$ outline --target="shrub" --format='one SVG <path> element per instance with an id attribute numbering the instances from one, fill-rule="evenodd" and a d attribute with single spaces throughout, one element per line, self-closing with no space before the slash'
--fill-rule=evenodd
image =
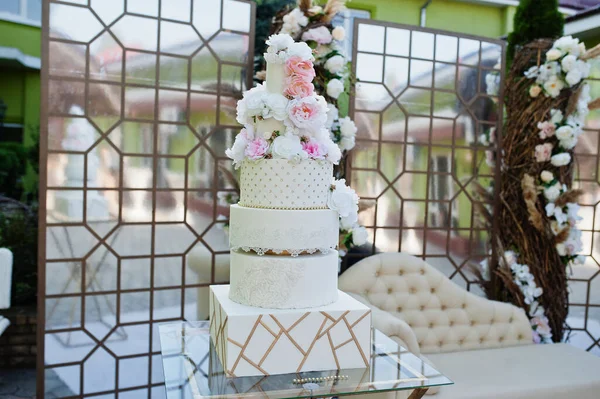
<path id="1" fill-rule="evenodd" d="M 508 43 L 507 54 L 509 62 L 511 62 L 517 47 L 528 43 L 536 39 L 547 38 L 557 38 L 563 35 L 564 23 L 564 18 L 558 9 L 558 0 L 521 0 L 515 14 L 514 21 L 514 30 L 508 35 Z"/>

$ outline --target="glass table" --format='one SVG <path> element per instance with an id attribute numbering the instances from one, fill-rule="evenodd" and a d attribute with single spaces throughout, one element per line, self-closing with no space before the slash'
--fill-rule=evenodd
<path id="1" fill-rule="evenodd" d="M 430 387 L 453 384 L 450 380 L 435 369 L 376 329 L 372 330 L 372 351 L 369 368 L 311 372 L 305 372 L 293 374 L 227 378 L 224 373 L 210 339 L 208 321 L 196 322 L 180 322 L 160 324 L 159 331 L 167 399 L 232 398 L 267 398 L 272 399 L 325 397 L 374 393 L 388 391 L 413 390 L 408 399 L 420 399 Z"/>

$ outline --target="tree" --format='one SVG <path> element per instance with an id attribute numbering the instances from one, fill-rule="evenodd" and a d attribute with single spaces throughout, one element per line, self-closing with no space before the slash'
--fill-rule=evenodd
<path id="1" fill-rule="evenodd" d="M 558 0 L 521 0 L 515 14 L 514 21 L 514 30 L 508 35 L 508 45 L 507 54 L 509 62 L 512 62 L 516 48 L 526 44 L 536 39 L 545 38 L 557 38 L 563 35 L 564 23 L 564 18 L 558 9 Z"/>

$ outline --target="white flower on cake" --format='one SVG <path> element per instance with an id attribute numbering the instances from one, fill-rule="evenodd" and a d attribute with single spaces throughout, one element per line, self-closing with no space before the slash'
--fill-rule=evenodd
<path id="1" fill-rule="evenodd" d="M 297 56 L 305 60 L 314 60 L 313 52 L 311 48 L 307 44 L 303 42 L 294 42 L 288 49 L 287 53 L 289 57 Z"/>
<path id="2" fill-rule="evenodd" d="M 344 40 L 345 36 L 345 28 L 341 26 L 337 26 L 339 27 L 335 27 L 332 32 L 332 36 L 334 40 L 340 41 Z"/>
<path id="3" fill-rule="evenodd" d="M 241 131 L 236 137 L 232 148 L 226 150 L 225 152 L 228 157 L 233 160 L 233 164 L 236 168 L 240 166 L 245 157 L 245 151 L 249 141 L 254 140 L 254 133 L 252 125 L 248 125 L 248 127 L 241 130 Z"/>
<path id="4" fill-rule="evenodd" d="M 307 158 L 306 154 L 303 150 L 301 142 L 299 137 L 291 134 L 287 134 L 285 135 L 276 137 L 273 141 L 271 149 L 271 154 L 274 159 L 286 159 L 291 160 L 299 157 L 302 158 Z"/>
<path id="5" fill-rule="evenodd" d="M 288 114 L 288 118 L 285 122 L 288 127 L 304 130 L 312 134 L 316 133 L 327 123 L 327 104 L 325 100 L 322 96 L 308 96 L 310 97 L 299 98 L 289 101 L 287 110 Z"/>
<path id="6" fill-rule="evenodd" d="M 276 52 L 283 51 L 289 48 L 294 42 L 293 38 L 287 34 L 276 34 L 271 36 L 267 39 L 266 43 L 272 51 L 276 53 Z"/>
<path id="7" fill-rule="evenodd" d="M 335 99 L 337 99 L 342 92 L 344 92 L 344 86 L 343 82 L 339 79 L 332 79 L 327 83 L 327 87 L 326 89 L 327 95 Z"/>
<path id="8" fill-rule="evenodd" d="M 346 60 L 342 56 L 338 55 L 335 55 L 327 60 L 325 64 L 325 68 L 330 72 L 333 74 L 338 74 L 344 70 L 346 64 Z"/>
<path id="9" fill-rule="evenodd" d="M 266 90 L 266 86 L 262 84 L 244 93 L 242 100 L 238 101 L 237 108 L 237 115 L 236 119 L 238 123 L 246 125 L 255 122 L 256 117 L 264 119 L 271 118 L 282 121 L 286 118 L 287 114 L 288 99 L 283 95 L 276 93 L 270 93 Z"/>
<path id="10" fill-rule="evenodd" d="M 336 165 L 338 164 L 341 158 L 342 154 L 340 149 L 336 143 L 335 143 L 330 139 L 329 139 L 324 142 L 327 150 L 327 154 L 326 159 L 330 162 Z"/>
<path id="11" fill-rule="evenodd" d="M 290 58 L 294 56 L 298 56 L 302 58 L 302 60 L 315 60 L 311 49 L 305 42 L 294 42 L 291 36 L 287 34 L 276 34 L 270 36 L 266 43 L 269 45 L 267 52 L 263 54 L 265 59 L 268 63 L 277 64 L 281 64 L 286 62 Z"/>
<path id="12" fill-rule="evenodd" d="M 340 218 L 348 218 L 358 214 L 358 204 L 359 198 L 354 190 L 346 185 L 345 179 L 338 180 L 334 180 L 331 186 L 331 190 L 328 201 L 328 207 L 333 210 L 338 212 Z"/>

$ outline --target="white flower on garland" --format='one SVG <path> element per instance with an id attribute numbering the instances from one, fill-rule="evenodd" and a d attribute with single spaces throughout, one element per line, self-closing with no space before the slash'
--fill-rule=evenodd
<path id="1" fill-rule="evenodd" d="M 331 98 L 337 99 L 342 92 L 344 92 L 344 86 L 343 82 L 339 79 L 331 79 L 327 84 L 326 91 L 328 96 L 333 97 Z"/>
<path id="2" fill-rule="evenodd" d="M 281 32 L 286 34 L 293 35 L 297 34 L 301 29 L 307 25 L 309 21 L 305 14 L 298 8 L 296 8 L 287 14 L 283 16 L 283 24 Z"/>
<path id="3" fill-rule="evenodd" d="M 544 64 L 532 67 L 527 70 L 524 75 L 530 79 L 536 79 L 536 84 L 529 87 L 529 95 L 533 98 L 538 97 L 543 89 L 546 96 L 556 98 L 560 93 L 563 88 L 576 86 L 583 80 L 589 77 L 591 65 L 580 58 L 585 52 L 585 45 L 577 39 L 570 36 L 566 36 L 557 40 L 546 54 L 546 59 Z"/>
<path id="4" fill-rule="evenodd" d="M 552 172 L 544 170 L 544 171 L 541 172 L 541 179 L 543 182 L 548 183 L 552 182 L 554 180 L 554 176 L 552 173 Z"/>
<path id="5" fill-rule="evenodd" d="M 345 58 L 340 55 L 335 55 L 327 60 L 325 63 L 325 68 L 330 72 L 333 74 L 338 74 L 343 71 L 346 65 L 346 61 Z"/>
<path id="6" fill-rule="evenodd" d="M 336 106 L 330 103 L 327 104 L 328 109 L 327 114 L 327 122 L 326 126 L 330 129 L 339 118 L 339 111 Z"/>
<path id="7" fill-rule="evenodd" d="M 534 343 L 551 343 L 552 334 L 547 319 L 544 314 L 544 309 L 537 300 L 543 294 L 543 290 L 537 286 L 534 276 L 531 273 L 529 266 L 517 263 L 518 255 L 513 251 L 506 251 L 501 261 L 505 266 L 509 267 L 512 273 L 514 282 L 519 288 L 524 298 L 525 303 L 529 306 L 527 313 L 530 319 L 530 323 L 532 327 L 532 335 Z"/>
<path id="8" fill-rule="evenodd" d="M 543 194 L 547 201 L 552 202 L 556 201 L 558 198 L 562 193 L 562 186 L 558 183 L 555 184 L 549 187 L 544 188 Z"/>
<path id="9" fill-rule="evenodd" d="M 352 235 L 352 241 L 353 245 L 358 246 L 364 245 L 367 242 L 368 238 L 368 231 L 362 226 L 356 225 L 355 224 L 350 231 Z"/>
<path id="10" fill-rule="evenodd" d="M 348 117 L 346 117 L 339 119 L 340 129 L 340 130 L 342 137 L 355 137 L 357 132 L 357 128 L 354 122 Z"/>
<path id="11" fill-rule="evenodd" d="M 345 28 L 341 26 L 336 26 L 332 31 L 332 35 L 333 39 L 338 41 L 342 41 L 344 40 L 346 35 Z"/>
<path id="12" fill-rule="evenodd" d="M 568 165 L 571 161 L 571 156 L 570 154 L 565 152 L 566 153 L 560 153 L 552 156 L 551 158 L 551 162 L 553 166 L 559 167 Z"/>

